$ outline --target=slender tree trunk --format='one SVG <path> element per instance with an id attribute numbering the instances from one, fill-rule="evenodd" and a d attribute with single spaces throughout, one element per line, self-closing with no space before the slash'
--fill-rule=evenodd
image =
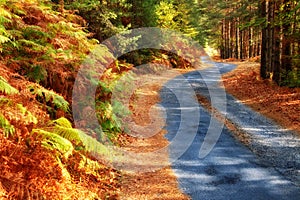
<path id="1" fill-rule="evenodd" d="M 256 55 L 259 56 L 261 55 L 261 46 L 262 36 L 262 32 L 261 30 L 257 36 L 257 48 Z"/>
<path id="2" fill-rule="evenodd" d="M 273 64 L 274 56 L 273 52 L 274 36 L 273 19 L 273 4 L 275 4 L 271 1 L 267 2 L 267 20 L 268 24 L 267 33 L 267 57 L 266 55 L 267 61 L 267 78 L 269 78 L 273 79 L 273 69 L 274 65 Z"/>
<path id="3" fill-rule="evenodd" d="M 291 26 L 291 22 L 287 14 L 282 18 L 283 22 L 282 31 L 283 35 L 282 40 L 282 66 L 286 73 L 290 72 L 292 70 L 291 59 L 291 45 L 290 36 Z M 284 7 L 285 9 L 283 10 L 287 13 L 291 12 L 291 5 L 289 4 L 289 0 L 283 0 Z"/>
<path id="4" fill-rule="evenodd" d="M 249 55 L 248 53 L 249 58 L 253 57 L 253 29 L 254 28 L 250 27 L 249 32 Z"/>
<path id="5" fill-rule="evenodd" d="M 222 34 L 221 32 L 222 38 L 220 51 L 221 51 L 220 55 L 221 53 L 221 58 L 224 59 L 225 59 L 225 48 L 226 44 L 225 43 L 226 39 L 225 32 L 225 25 L 226 27 L 225 23 L 225 19 L 223 19 L 222 22 L 221 26 L 221 30 Z"/>
<path id="6" fill-rule="evenodd" d="M 266 79 L 267 77 L 267 72 L 266 74 L 267 68 L 267 26 L 267 17 L 266 19 L 267 14 L 266 9 L 267 11 L 267 5 L 266 0 L 263 0 L 261 6 L 260 10 L 261 14 L 261 17 L 265 19 L 266 20 L 265 24 L 263 24 L 264 27 L 262 29 L 262 36 L 261 53 L 261 63 L 260 74 L 263 79 Z"/>
<path id="7" fill-rule="evenodd" d="M 238 16 L 237 20 L 236 29 L 236 48 L 235 52 L 236 54 L 236 58 L 239 59 L 240 57 L 240 42 L 239 31 L 240 33 L 239 26 L 239 20 L 240 20 Z"/>
<path id="8" fill-rule="evenodd" d="M 232 21 L 228 20 L 228 58 L 232 57 L 231 54 L 232 56 L 232 51 L 231 42 L 232 38 L 231 37 L 231 22 Z"/>
<path id="9" fill-rule="evenodd" d="M 280 26 L 275 24 L 275 13 L 279 10 L 280 6 L 280 1 L 275 1 L 273 5 L 273 9 L 272 18 L 274 28 L 273 33 L 273 73 L 273 79 L 279 86 L 281 83 L 281 66 L 280 55 L 281 50 L 280 31 Z"/>
<path id="10" fill-rule="evenodd" d="M 228 31 L 229 27 L 229 21 L 227 20 L 225 20 L 225 37 L 226 35 L 225 40 L 225 57 L 226 59 L 229 58 L 229 36 L 230 38 L 229 33 L 229 29 Z"/>
<path id="11" fill-rule="evenodd" d="M 243 31 L 239 31 L 239 35 L 241 36 L 239 36 L 240 40 L 240 59 L 243 59 Z"/>

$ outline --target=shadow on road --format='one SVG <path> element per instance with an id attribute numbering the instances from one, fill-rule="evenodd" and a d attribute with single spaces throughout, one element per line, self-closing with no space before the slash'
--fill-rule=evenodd
<path id="1" fill-rule="evenodd" d="M 198 109 L 200 120 L 193 124 L 198 124 L 197 132 L 191 144 L 179 159 L 172 160 L 172 168 L 177 176 L 181 189 L 193 199 L 293 199 L 300 199 L 300 188 L 281 174 L 288 173 L 294 177 L 296 176 L 290 173 L 299 173 L 300 168 L 298 164 L 300 149 L 300 141 L 291 134 L 282 129 L 267 119 L 241 104 L 230 95 L 226 95 L 226 113 L 227 117 L 247 131 L 253 140 L 248 148 L 233 138 L 232 134 L 225 126 L 222 130 L 222 132 L 216 144 L 210 153 L 203 159 L 199 159 L 199 150 L 205 139 L 210 123 L 220 123 L 203 108 L 199 104 Z M 161 105 L 166 109 L 167 119 L 167 123 L 166 128 L 168 132 L 166 136 L 173 147 L 169 149 L 170 159 L 174 153 L 180 151 L 180 145 L 178 141 L 174 144 L 172 144 L 178 132 L 178 129 L 182 128 L 186 121 L 193 122 L 195 117 L 191 115 L 183 120 L 181 116 L 182 110 L 181 106 L 178 100 L 178 96 L 173 94 L 167 86 L 161 89 Z M 211 90 L 219 89 L 219 81 L 213 77 L 209 80 L 203 81 L 201 74 L 197 71 L 195 71 L 184 75 L 192 87 L 202 95 L 210 99 Z M 216 64 L 222 73 L 227 72 L 235 68 L 234 65 L 224 64 Z M 186 127 L 186 135 L 192 134 L 188 130 L 190 123 Z M 179 142 L 185 143 L 184 139 Z M 215 64 L 211 62 L 208 64 Z"/>

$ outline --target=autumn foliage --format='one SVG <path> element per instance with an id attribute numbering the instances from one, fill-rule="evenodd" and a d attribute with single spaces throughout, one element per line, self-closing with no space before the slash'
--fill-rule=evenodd
<path id="1" fill-rule="evenodd" d="M 90 34 L 84 28 L 85 22 L 82 18 L 66 10 L 62 13 L 55 11 L 53 4 L 47 1 L 24 0 L 18 1 L 0 1 L 0 48 L 1 52 L 0 61 L 0 171 L 0 199 L 115 199 L 118 194 L 120 172 L 108 167 L 94 159 L 84 145 L 68 139 L 51 127 L 56 119 L 65 119 L 69 124 L 72 119 L 70 111 L 70 102 L 73 84 L 81 62 L 98 41 L 89 38 Z M 73 134 L 78 131 L 71 126 L 65 129 Z M 90 135 L 81 134 L 85 137 L 91 139 Z"/>

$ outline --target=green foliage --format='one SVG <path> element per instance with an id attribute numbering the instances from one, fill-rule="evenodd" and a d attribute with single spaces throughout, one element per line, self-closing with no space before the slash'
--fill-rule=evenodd
<path id="1" fill-rule="evenodd" d="M 101 102 L 101 101 L 97 103 L 96 110 L 97 118 L 99 119 L 100 123 L 101 126 L 104 132 L 117 132 L 121 131 L 121 123 L 114 110 L 113 109 L 112 105 L 108 102 Z"/>
<path id="2" fill-rule="evenodd" d="M 73 129 L 72 126 L 72 124 L 65 118 L 59 118 L 59 119 L 52 121 L 47 129 L 48 130 L 61 136 L 64 138 L 65 138 L 70 141 L 77 146 L 80 146 L 82 142 L 81 140 L 81 136 L 85 134 L 81 131 L 77 129 Z"/>
<path id="3" fill-rule="evenodd" d="M 61 41 L 60 46 L 61 44 L 62 49 L 67 49 L 71 50 L 74 55 L 76 54 L 81 57 L 83 52 L 84 53 L 88 50 L 93 48 L 93 46 L 98 42 L 95 40 L 87 40 L 88 34 L 83 28 L 76 24 L 70 22 L 64 21 L 60 21 L 57 23 L 52 23 L 48 24 L 47 29 L 49 30 L 49 34 L 55 36 L 55 34 L 62 34 L 66 36 L 64 37 L 69 37 L 73 39 L 69 42 L 73 42 L 73 44 L 63 44 L 64 41 Z M 65 46 L 65 45 L 69 45 L 70 46 Z"/>
<path id="4" fill-rule="evenodd" d="M 34 65 L 30 66 L 30 67 L 26 76 L 31 80 L 36 81 L 34 82 L 40 83 L 42 81 L 46 80 L 46 79 L 48 75 L 48 74 L 45 68 L 39 65 Z"/>
<path id="5" fill-rule="evenodd" d="M 130 6 L 125 0 L 119 1 L 104 1 L 92 0 L 88 1 L 82 0 L 65 0 L 65 8 L 72 10 L 77 10 L 82 17 L 88 22 L 89 28 L 95 35 L 93 36 L 98 40 L 102 41 L 126 29 L 122 23 L 122 17 L 125 17 L 128 10 Z"/>
<path id="6" fill-rule="evenodd" d="M 7 94 L 8 95 L 17 94 L 20 92 L 15 88 L 13 87 L 8 83 L 6 79 L 4 79 L 1 75 L 0 77 L 0 92 Z"/>
<path id="7" fill-rule="evenodd" d="M 11 22 L 12 14 L 5 9 L 3 5 L 4 4 L 3 0 L 2 2 L 0 2 L 0 46 L 0 52 L 2 52 L 2 46 L 1 44 L 3 44 L 7 42 L 11 41 L 12 37 L 12 36 L 6 28 L 5 25 L 5 23 L 7 23 Z"/>
<path id="8" fill-rule="evenodd" d="M 111 153 L 109 149 L 101 143 L 94 138 L 86 134 L 82 135 L 81 136 L 81 140 L 83 144 L 84 148 L 84 150 L 93 155 L 107 156 L 106 157 L 106 158 L 111 156 Z"/>
<path id="9" fill-rule="evenodd" d="M 133 22 L 132 26 L 135 27 L 157 27 L 158 17 L 155 11 L 156 9 L 156 7 L 159 2 L 158 0 L 148 0 L 146 1 L 132 1 L 132 15 L 135 16 L 136 22 Z"/>
<path id="10" fill-rule="evenodd" d="M 118 42 L 118 46 L 121 51 L 121 52 L 130 51 L 133 49 L 137 49 L 138 45 L 138 42 L 140 38 L 141 40 L 141 36 L 136 36 L 134 37 L 130 36 L 131 32 L 130 30 L 128 31 L 124 31 L 122 32 L 122 36 L 119 36 L 119 40 L 121 40 Z M 128 38 L 126 35 L 127 33 L 129 36 Z"/>
<path id="11" fill-rule="evenodd" d="M 49 79 L 62 71 L 72 71 L 78 68 L 81 62 L 95 45 L 97 41 L 93 39 L 89 39 L 90 35 L 83 27 L 85 24 L 82 18 L 67 11 L 61 14 L 51 9 L 52 3 L 45 1 L 32 0 L 21 2 L 14 0 L 0 1 L 0 51 L 2 51 L 1 58 L 10 58 L 5 60 L 5 64 L 12 68 L 16 72 L 29 78 L 30 81 L 34 81 L 48 87 L 52 87 L 52 83 Z"/>
<path id="12" fill-rule="evenodd" d="M 300 70 L 295 69 L 291 71 L 290 71 L 284 75 L 283 74 L 284 79 L 281 84 L 285 86 L 292 87 L 292 88 L 295 87 L 300 87 Z"/>
<path id="13" fill-rule="evenodd" d="M 33 129 L 32 132 L 32 134 L 36 134 L 41 137 L 42 141 L 42 145 L 46 148 L 50 149 L 51 150 L 55 149 L 59 151 L 65 158 L 68 158 L 72 153 L 74 149 L 72 143 L 68 140 L 61 136 L 55 133 L 54 133 L 39 129 Z"/>
<path id="14" fill-rule="evenodd" d="M 19 130 L 21 126 L 22 127 L 27 127 L 27 125 L 33 125 L 38 123 L 38 119 L 20 103 L 16 103 L 12 100 L 8 98 L 2 98 L 4 97 L 0 98 L 0 110 L 1 108 L 3 110 L 3 114 L 0 114 L 0 128 L 2 128 L 4 133 L 6 137 L 14 136 L 15 131 L 16 133 L 16 127 L 15 129 L 14 124 Z M 7 118 L 4 116 L 4 112 L 7 117 Z M 11 124 L 12 121 L 14 125 Z"/>
<path id="15" fill-rule="evenodd" d="M 102 128 L 104 132 L 108 134 L 109 140 L 116 135 L 108 133 L 116 133 L 121 132 L 124 127 L 124 123 L 123 123 L 122 119 L 130 114 L 130 111 L 124 105 L 121 101 L 125 99 L 126 101 L 130 94 L 133 84 L 134 77 L 128 73 L 120 74 L 112 73 L 110 69 L 105 73 L 108 74 L 110 78 L 109 80 L 104 80 L 99 84 L 100 90 L 98 91 L 102 91 L 102 95 L 97 97 L 96 102 L 96 114 Z M 110 96 L 112 92 L 115 96 L 113 100 L 101 97 L 105 96 Z"/>
<path id="16" fill-rule="evenodd" d="M 78 151 L 84 153 L 88 153 L 94 156 L 104 156 L 109 159 L 110 153 L 107 147 L 102 144 L 98 141 L 80 130 L 73 128 L 70 121 L 65 118 L 61 118 L 51 121 L 45 128 L 39 129 L 33 129 L 31 134 L 38 135 L 42 140 L 42 145 L 46 148 L 53 150 L 57 150 L 66 158 L 72 155 L 73 151 Z M 81 168 L 88 167 L 91 172 L 101 168 L 96 162 L 89 159 L 82 155 L 83 158 L 79 164 Z"/>
<path id="17" fill-rule="evenodd" d="M 0 35 L 0 45 L 1 43 L 5 43 L 9 41 L 11 40 L 7 37 L 2 35 Z M 2 32 L 5 30 L 1 30 Z M 1 50 L 2 52 L 2 47 Z"/>
<path id="18" fill-rule="evenodd" d="M 176 29 L 178 29 L 177 25 L 174 20 L 177 15 L 177 13 L 175 9 L 173 4 L 171 2 L 167 1 L 161 1 L 159 5 L 157 5 L 156 10 L 156 14 L 158 17 L 158 25 L 163 28 Z"/>
<path id="19" fill-rule="evenodd" d="M 32 58 L 31 54 L 36 53 L 42 54 L 47 47 L 47 41 L 49 40 L 49 36 L 41 27 L 34 25 L 29 25 L 25 24 L 20 20 L 20 16 L 26 15 L 26 11 L 20 6 L 16 6 L 14 0 L 9 2 L 5 2 L 6 12 L 10 14 L 10 20 L 5 22 L 2 26 L 6 29 L 10 36 L 11 42 L 4 45 L 5 53 L 6 55 L 12 53 L 17 57 L 20 55 L 24 56 L 24 54 Z M 17 49 L 18 53 L 15 53 Z"/>
<path id="20" fill-rule="evenodd" d="M 60 118 L 58 119 L 50 122 L 46 128 L 43 129 L 46 129 L 44 130 L 49 132 L 54 133 L 68 140 L 73 144 L 75 149 L 78 150 L 84 150 L 88 152 L 93 152 L 106 155 L 109 155 L 109 152 L 106 147 L 96 140 L 82 131 L 78 129 L 72 128 L 72 124 L 65 118 Z"/>
<path id="21" fill-rule="evenodd" d="M 11 125 L 9 121 L 1 114 L 0 115 L 0 128 L 2 128 L 4 132 L 5 137 L 9 137 L 14 135 L 15 131 L 15 129 L 13 125 Z"/>
<path id="22" fill-rule="evenodd" d="M 69 113 L 69 104 L 62 96 L 51 90 L 44 89 L 51 88 L 66 95 L 67 91 L 58 91 L 61 89 L 70 88 L 80 65 L 90 51 L 94 48 L 98 41 L 94 39 L 90 39 L 92 35 L 86 29 L 84 20 L 70 11 L 65 10 L 61 13 L 53 10 L 51 1 L 27 0 L 22 1 L 12 0 L 0 0 L 0 40 L 1 62 L 9 68 L 12 72 L 17 73 L 39 84 L 29 84 L 28 89 L 35 97 L 40 102 L 45 105 L 49 112 L 55 113 L 56 110 L 62 110 Z M 67 160 L 75 151 L 83 156 L 79 164 L 81 168 L 86 168 L 88 173 L 98 175 L 95 172 L 101 168 L 99 164 L 83 155 L 90 154 L 95 156 L 110 155 L 110 152 L 107 147 L 88 134 L 81 130 L 73 128 L 71 122 L 65 118 L 61 118 L 52 121 L 39 129 L 32 129 L 38 123 L 38 119 L 25 107 L 17 102 L 19 98 L 13 100 L 0 98 L 0 102 L 1 108 L 5 108 L 4 115 L 0 114 L 0 127 L 2 132 L 8 137 L 13 135 L 16 131 L 14 125 L 19 133 L 22 128 L 22 135 L 17 135 L 23 137 L 23 130 L 32 130 L 32 134 L 37 135 L 41 138 L 43 147 L 54 150 L 55 156 L 61 158 L 62 154 Z M 98 1 L 80 1 L 81 4 L 91 6 L 81 8 L 91 13 L 90 18 L 96 22 L 90 28 L 95 28 L 96 32 L 103 37 L 125 30 L 121 22 L 121 7 L 115 8 L 118 4 L 126 5 L 125 1 L 118 2 L 104 1 L 104 5 Z M 0 76 L 0 94 L 17 94 L 18 90 L 9 85 L 6 79 Z M 101 49 L 101 63 L 96 59 L 97 64 L 102 63 L 107 63 L 111 55 L 106 47 Z M 64 172 L 68 173 L 63 164 L 59 162 L 60 166 Z M 60 86 L 55 80 L 56 77 L 61 78 Z M 98 134 L 105 138 L 105 134 L 98 130 Z M 95 130 L 84 130 L 90 133 Z M 58 87 L 67 83 L 66 87 Z M 29 94 L 24 90 L 26 98 Z M 100 81 L 95 79 L 96 84 Z M 107 89 L 106 94 L 110 93 Z M 22 140 L 26 138 L 17 138 Z M 42 84 L 44 87 L 37 85 Z M 103 53 L 105 48 L 105 56 Z M 95 74 L 99 73 L 95 70 Z M 96 7 L 92 4 L 95 3 Z"/>
<path id="23" fill-rule="evenodd" d="M 156 6 L 155 12 L 156 14 L 157 24 L 159 27 L 171 29 L 178 31 L 192 38 L 197 39 L 198 34 L 201 34 L 201 30 L 199 24 L 198 17 L 199 15 L 197 6 L 194 1 L 187 0 L 183 1 L 181 1 L 173 0 L 169 1 L 165 0 L 167 1 L 160 1 Z"/>
<path id="24" fill-rule="evenodd" d="M 44 103 L 47 103 L 52 104 L 56 107 L 51 107 L 48 109 L 54 109 L 54 108 L 63 110 L 65 112 L 69 112 L 69 104 L 62 96 L 58 94 L 53 91 L 48 90 L 40 86 L 36 85 L 31 85 L 27 88 L 29 88 L 30 92 L 38 97 L 37 99 Z"/>

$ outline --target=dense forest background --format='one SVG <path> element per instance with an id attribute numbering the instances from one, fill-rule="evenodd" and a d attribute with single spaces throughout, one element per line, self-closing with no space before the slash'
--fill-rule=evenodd
<path id="1" fill-rule="evenodd" d="M 299 18 L 299 2 L 286 0 L 262 1 L 255 0 L 247 1 L 234 1 L 228 0 L 224 1 L 212 0 L 214 1 L 198 0 L 164 0 L 134 1 L 126 0 L 118 1 L 92 0 L 88 1 L 74 0 L 54 0 L 50 1 L 41 1 L 42 4 L 48 4 L 55 11 L 65 15 L 71 12 L 76 15 L 80 15 L 85 21 L 78 22 L 82 27 L 87 26 L 87 30 L 92 34 L 87 38 L 93 38 L 101 42 L 110 37 L 116 34 L 129 29 L 141 27 L 158 27 L 171 29 L 179 31 L 191 37 L 202 45 L 212 47 L 218 50 L 222 59 L 234 58 L 239 59 L 247 59 L 255 57 L 259 57 L 261 64 L 261 74 L 262 78 L 270 78 L 280 85 L 288 85 L 292 87 L 299 86 Z M 1 32 L 1 44 L 10 45 L 16 45 L 16 41 L 12 42 L 16 38 L 14 34 L 8 32 L 4 26 Z M 2 12 L 2 24 L 7 24 L 8 16 Z M 138 55 L 131 55 L 130 59 L 136 62 Z"/>
<path id="2" fill-rule="evenodd" d="M 300 6 L 298 1 L 283 0 L 265 1 L 260 1 L 256 0 L 246 1 L 241 0 L 237 1 L 226 0 L 222 1 L 214 0 L 210 1 L 204 0 L 171 0 L 165 1 L 152 0 L 148 1 L 90 1 L 86 2 L 80 1 L 65 1 L 65 8 L 78 10 L 80 15 L 84 17 L 89 23 L 89 29 L 95 34 L 95 38 L 101 41 L 121 30 L 140 27 L 149 27 L 153 26 L 177 30 L 198 41 L 201 45 L 206 46 L 208 45 L 219 50 L 222 59 L 234 58 L 239 59 L 247 59 L 255 57 L 260 57 L 261 65 L 261 75 L 263 79 L 270 78 L 280 85 L 288 85 L 292 87 L 299 86 L 299 67 L 300 63 L 299 59 L 300 23 L 299 10 Z M 102 15 L 99 17 L 99 10 Z"/>
<path id="3" fill-rule="evenodd" d="M 177 55 L 167 52 L 151 49 L 131 52 L 119 58 L 111 65 L 100 79 L 93 82 L 98 88 L 95 97 L 96 114 L 101 128 L 96 130 L 89 126 L 84 130 L 79 130 L 74 127 L 71 109 L 72 101 L 72 90 L 76 76 L 81 64 L 98 44 L 116 34 L 130 29 L 142 27 L 159 27 L 178 31 L 193 39 L 203 46 L 217 50 L 221 59 L 236 59 L 243 60 L 252 59 L 261 62 L 261 78 L 269 79 L 281 86 L 300 87 L 300 1 L 276 0 L 272 1 L 258 0 L 223 0 L 105 0 L 0 0 L 0 131 L 1 153 L 0 164 L 0 195 L 11 196 L 17 199 L 41 198 L 46 199 L 98 199 L 116 198 L 120 180 L 120 172 L 98 161 L 94 157 L 105 156 L 109 153 L 103 142 L 109 142 L 115 145 L 122 145 L 120 137 L 124 132 L 123 123 L 119 116 L 131 114 L 119 103 L 112 104 L 110 100 L 114 85 L 126 72 L 138 65 L 152 61 L 166 63 L 171 67 L 185 68 L 192 66 Z M 111 55 L 107 47 L 101 46 L 99 57 L 95 61 L 99 65 L 104 64 Z M 88 114 L 91 108 L 81 101 L 83 115 Z M 82 124 L 90 123 L 82 120 Z M 138 42 L 134 40 L 128 43 Z"/>

